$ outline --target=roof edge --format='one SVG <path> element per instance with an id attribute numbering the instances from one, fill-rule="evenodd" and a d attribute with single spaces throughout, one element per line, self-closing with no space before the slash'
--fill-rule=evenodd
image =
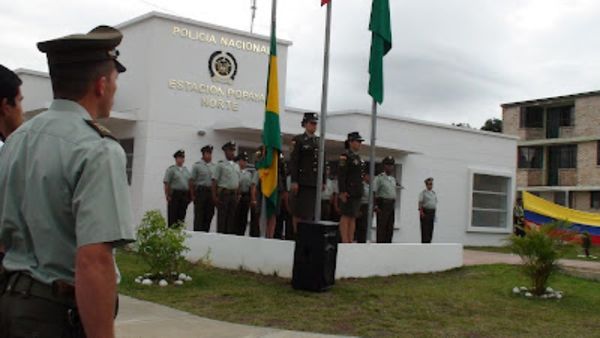
<path id="1" fill-rule="evenodd" d="M 525 105 L 529 105 L 549 103 L 555 101 L 561 101 L 579 98 L 582 97 L 596 96 L 600 96 L 600 89 L 595 91 L 583 92 L 579 93 L 550 97 L 535 99 L 514 102 L 506 103 L 499 105 L 503 108 L 506 108 Z"/>
<path id="2" fill-rule="evenodd" d="M 28 75 L 46 78 L 50 78 L 49 74 L 46 72 L 39 71 L 25 68 L 18 68 L 13 71 L 18 75 Z"/>
<path id="3" fill-rule="evenodd" d="M 425 126 L 456 131 L 486 136 L 490 136 L 504 139 L 515 140 L 519 140 L 519 136 L 508 135 L 501 133 L 492 132 L 476 129 L 472 129 L 454 126 L 442 123 L 422 120 L 388 114 L 379 114 L 378 112 L 377 117 L 379 118 L 396 121 Z M 329 117 L 337 116 L 354 115 L 371 116 L 371 113 L 360 110 L 343 110 L 341 111 L 329 112 Z"/>

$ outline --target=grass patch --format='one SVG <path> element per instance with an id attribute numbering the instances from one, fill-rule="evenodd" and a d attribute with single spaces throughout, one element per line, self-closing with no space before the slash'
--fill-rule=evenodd
<path id="1" fill-rule="evenodd" d="M 550 286 L 566 292 L 565 299 L 547 301 L 526 299 L 511 295 L 512 286 L 526 285 L 527 280 L 514 266 L 496 265 L 467 267 L 441 273 L 405 275 L 384 278 L 350 279 L 338 281 L 331 291 L 324 293 L 311 293 L 293 290 L 289 280 L 239 271 L 231 271 L 202 266 L 189 265 L 186 272 L 194 278 L 192 282 L 180 287 L 148 287 L 134 283 L 133 279 L 147 270 L 145 264 L 133 253 L 119 251 L 117 258 L 123 277 L 119 292 L 137 298 L 166 305 L 204 317 L 238 323 L 304 331 L 374 337 L 419 336 L 467 336 L 471 337 L 514 336 L 565 336 L 578 337 L 596 335 L 600 332 L 600 283 L 560 274 L 551 279 Z"/>
<path id="2" fill-rule="evenodd" d="M 578 257 L 578 255 L 583 255 L 583 249 L 578 245 L 577 245 L 567 247 L 564 257 L 561 257 L 561 259 L 572 259 L 585 261 L 600 262 L 600 246 L 592 246 L 590 249 L 590 255 L 598 257 L 598 259 L 593 259 Z M 473 250 L 490 252 L 505 253 L 512 253 L 509 247 L 505 246 L 493 247 L 495 246 L 465 246 L 464 249 L 469 250 Z"/>

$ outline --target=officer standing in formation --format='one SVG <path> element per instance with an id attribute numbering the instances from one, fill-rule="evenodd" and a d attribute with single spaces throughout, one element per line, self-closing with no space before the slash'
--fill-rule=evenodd
<path id="1" fill-rule="evenodd" d="M 361 200 L 359 216 L 356 220 L 356 229 L 354 237 L 357 243 L 366 243 L 368 230 L 368 218 L 373 216 L 369 214 L 369 194 L 370 182 L 369 175 L 366 171 L 366 167 L 363 165 L 363 172 L 362 176 L 363 184 L 363 194 Z"/>
<path id="2" fill-rule="evenodd" d="M 0 296 L 0 337 L 114 337 L 114 325 L 117 277 L 113 249 L 134 240 L 133 225 L 126 172 L 126 158 L 123 149 L 107 130 L 96 123 L 96 119 L 109 118 L 117 86 L 116 82 L 118 74 L 126 70 L 117 60 L 118 53 L 115 49 L 123 37 L 118 30 L 107 26 L 98 26 L 87 34 L 78 34 L 38 43 L 38 49 L 47 54 L 54 99 L 47 110 L 20 127 L 7 140 L 1 151 L 0 173 L 0 241 L 5 245 L 6 252 L 3 265 L 9 275 Z"/>
<path id="3" fill-rule="evenodd" d="M 291 189 L 292 199 L 293 225 L 294 233 L 297 233 L 297 225 L 300 220 L 313 220 L 315 211 L 316 188 L 318 171 L 319 138 L 315 134 L 317 127 L 318 117 L 316 113 L 304 113 L 301 126 L 305 128 L 305 132 L 294 137 L 292 141 L 292 149 L 290 161 Z"/>
<path id="4" fill-rule="evenodd" d="M 433 178 L 430 177 L 425 180 L 426 189 L 421 192 L 419 196 L 419 209 L 421 228 L 421 235 L 422 243 L 431 243 L 433 234 L 434 223 L 436 216 L 437 200 L 437 196 L 433 188 Z"/>
<path id="5" fill-rule="evenodd" d="M 373 188 L 377 209 L 377 243 L 391 243 L 394 229 L 396 193 L 399 186 L 394 175 L 394 168 L 395 161 L 391 156 L 387 156 L 383 160 L 384 171 L 375 178 Z"/>
<path id="6" fill-rule="evenodd" d="M 209 232 L 214 213 L 214 205 L 212 197 L 212 179 L 215 169 L 215 165 L 212 161 L 212 157 L 213 145 L 207 145 L 201 148 L 202 159 L 193 165 L 189 185 L 192 199 L 194 203 L 194 231 L 200 231 Z"/>
<path id="7" fill-rule="evenodd" d="M 338 195 L 337 192 L 337 181 L 331 177 L 331 167 L 326 163 L 326 180 L 323 187 L 322 191 L 321 214 L 321 220 L 325 220 L 332 221 L 335 210 L 334 202 Z"/>
<path id="8" fill-rule="evenodd" d="M 236 227 L 235 234 L 242 236 L 245 234 L 248 222 L 248 214 L 251 203 L 251 187 L 253 183 L 253 172 L 247 166 L 249 158 L 247 153 L 243 152 L 237 156 L 237 160 L 240 172 L 239 173 L 240 177 L 239 184 L 239 192 L 240 196 L 236 211 Z"/>
<path id="9" fill-rule="evenodd" d="M 163 180 L 165 197 L 167 201 L 168 219 L 168 226 L 171 227 L 178 222 L 185 222 L 187 208 L 190 202 L 190 196 L 189 183 L 191 175 L 187 168 L 183 165 L 185 161 L 185 154 L 184 150 L 179 150 L 174 153 L 175 164 L 170 166 L 166 171 Z"/>
<path id="10" fill-rule="evenodd" d="M 240 174 L 238 165 L 234 162 L 235 158 L 236 145 L 234 141 L 229 141 L 222 146 L 225 156 L 225 160 L 218 161 L 213 178 L 212 194 L 214 203 L 217 208 L 217 232 L 225 234 L 235 234 L 235 219 L 237 203 L 239 196 Z"/>
<path id="11" fill-rule="evenodd" d="M 352 243 L 356 225 L 356 219 L 359 215 L 361 200 L 363 193 L 362 175 L 363 167 L 363 163 L 358 153 L 361 144 L 364 140 L 358 132 L 352 132 L 347 135 L 347 139 L 345 142 L 346 152 L 341 155 L 339 160 L 338 177 L 338 183 L 340 202 L 341 218 L 339 226 L 342 243 Z"/>

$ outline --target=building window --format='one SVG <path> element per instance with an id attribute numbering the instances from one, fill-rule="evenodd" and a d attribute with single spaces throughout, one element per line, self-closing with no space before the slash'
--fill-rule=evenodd
<path id="1" fill-rule="evenodd" d="M 539 169 L 543 168 L 543 147 L 518 147 L 518 167 L 522 169 L 525 168 L 534 168 Z"/>
<path id="2" fill-rule="evenodd" d="M 471 227 L 494 229 L 503 229 L 507 228 L 508 203 L 510 187 L 510 177 L 489 175 L 485 174 L 473 173 L 473 179 Z"/>
<path id="3" fill-rule="evenodd" d="M 574 125 L 574 108 L 575 107 L 573 105 L 565 106 L 555 108 L 559 110 L 560 118 L 560 126 L 563 127 L 569 127 Z"/>
<path id="4" fill-rule="evenodd" d="M 590 207 L 593 209 L 600 209 L 600 191 L 592 191 L 591 193 L 591 197 L 590 199 L 591 203 Z"/>
<path id="5" fill-rule="evenodd" d="M 564 169 L 571 168 L 577 168 L 577 145 L 565 145 L 559 147 L 560 158 L 559 167 Z"/>
<path id="6" fill-rule="evenodd" d="M 531 107 L 525 107 L 521 109 L 520 118 L 520 128 L 544 128 L 544 108 L 537 106 L 533 106 Z"/>
<path id="7" fill-rule="evenodd" d="M 566 193 L 562 191 L 557 191 L 559 192 L 554 192 L 554 203 L 563 206 L 567 206 L 565 205 L 566 201 Z"/>
<path id="8" fill-rule="evenodd" d="M 126 172 L 129 186 L 130 184 L 131 186 L 132 174 L 133 157 L 134 151 L 134 139 L 132 138 L 130 139 L 123 139 L 119 140 L 119 142 L 123 148 L 126 156 Z"/>

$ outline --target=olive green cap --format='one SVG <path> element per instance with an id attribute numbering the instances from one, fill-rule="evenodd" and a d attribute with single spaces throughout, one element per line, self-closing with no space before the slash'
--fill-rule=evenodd
<path id="1" fill-rule="evenodd" d="M 95 28 L 86 34 L 74 34 L 51 40 L 44 41 L 37 44 L 38 49 L 47 55 L 48 62 L 49 66 L 93 62 L 98 62 L 106 60 L 113 60 L 119 73 L 125 72 L 126 68 L 117 60 L 119 53 L 115 48 L 119 45 L 123 37 L 122 32 L 112 27 L 103 25 Z"/>

